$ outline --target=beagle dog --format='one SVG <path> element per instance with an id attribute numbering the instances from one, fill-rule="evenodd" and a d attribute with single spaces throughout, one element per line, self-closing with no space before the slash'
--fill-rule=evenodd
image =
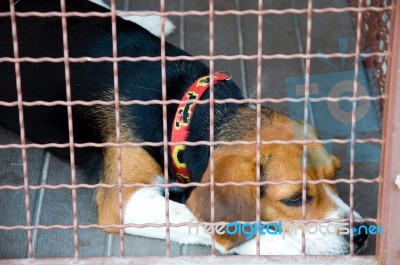
<path id="1" fill-rule="evenodd" d="M 166 201 L 164 195 L 164 159 L 168 159 L 168 181 L 170 185 L 169 228 L 171 240 L 181 243 L 211 245 L 212 236 L 201 229 L 194 234 L 187 223 L 212 222 L 252 222 L 256 221 L 257 173 L 256 159 L 257 149 L 255 144 L 217 144 L 213 156 L 214 210 L 211 214 L 211 182 L 210 148 L 205 142 L 210 141 L 210 86 L 212 81 L 215 100 L 214 109 L 214 141 L 242 141 L 255 142 L 257 135 L 257 112 L 254 105 L 243 103 L 244 97 L 241 90 L 226 72 L 211 73 L 201 61 L 175 60 L 166 62 L 166 97 L 168 101 L 181 100 L 181 105 L 174 101 L 166 105 L 167 116 L 166 123 L 168 138 L 167 158 L 164 154 L 163 133 L 163 105 L 153 101 L 162 99 L 162 72 L 160 60 L 134 62 L 122 59 L 118 63 L 119 105 L 120 135 L 116 134 L 113 61 L 98 62 L 89 58 L 112 57 L 111 18 L 67 16 L 68 58 L 87 58 L 82 62 L 69 61 L 71 98 L 76 103 L 72 107 L 73 143 L 137 143 L 120 147 L 121 164 L 117 163 L 118 147 L 74 147 L 76 164 L 87 170 L 92 182 L 112 185 L 98 188 L 95 199 L 98 207 L 98 222 L 109 232 L 118 232 L 122 221 L 125 233 L 157 238 L 166 238 Z M 66 76 L 61 17 L 27 17 L 17 16 L 18 56 L 22 58 L 62 58 L 56 62 L 19 62 L 23 102 L 43 102 L 66 101 Z M 263 222 L 293 221 L 302 219 L 303 144 L 261 144 L 259 151 L 261 181 L 298 181 L 294 183 L 260 185 L 260 217 Z M 26 137 L 38 143 L 69 143 L 67 106 L 63 103 L 50 106 L 23 106 L 23 112 Z M 306 183 L 306 220 L 349 218 L 349 208 L 338 196 L 334 186 L 326 183 L 314 184 Z M 117 17 L 118 57 L 161 56 L 160 39 L 135 23 Z M 20 130 L 18 107 L 16 66 L 13 60 L 0 62 L 0 101 L 15 102 L 12 107 L 0 106 L 0 123 L 16 132 Z M 261 141 L 287 141 L 304 139 L 304 125 L 264 106 L 261 110 Z M 339 160 L 328 153 L 320 143 L 307 144 L 306 180 L 333 180 L 340 165 Z M 349 234 L 329 233 L 305 234 L 305 250 L 307 254 L 349 254 Z M 263 227 L 260 231 L 260 254 L 301 254 L 302 232 L 287 234 L 285 238 L 271 234 L 277 230 Z M 256 254 L 256 236 L 249 238 L 243 233 L 215 233 L 215 244 L 220 253 Z M 14 58 L 11 17 L 3 16 L 0 20 L 0 57 Z M 61 12 L 59 1 L 37 0 L 33 1 L 21 0 L 14 5 L 16 11 Z M 66 0 L 67 12 L 110 12 L 105 8 L 85 0 Z M 357 254 L 366 247 L 367 233 L 354 235 L 354 249 Z M 190 56 L 186 52 L 166 42 L 166 56 Z M 69 159 L 70 149 L 53 147 L 49 150 L 62 158 Z M 9 1 L 0 1 L 0 12 L 10 12 Z M 315 130 L 308 126 L 307 139 L 317 140 Z M 96 101 L 112 102 L 107 105 L 78 103 Z M 159 224 L 139 228 L 128 224 Z M 174 187 L 174 183 L 189 183 L 188 187 Z M 119 174 L 125 186 L 119 189 Z M 217 185 L 234 181 L 237 185 Z M 234 99 L 238 103 L 224 102 L 225 99 Z M 200 144 L 181 145 L 182 141 Z M 120 216 L 120 199 L 122 203 L 122 216 Z M 188 226 L 173 225 L 185 222 Z M 193 99 L 204 100 L 201 104 Z M 354 212 L 356 219 L 361 217 Z"/>

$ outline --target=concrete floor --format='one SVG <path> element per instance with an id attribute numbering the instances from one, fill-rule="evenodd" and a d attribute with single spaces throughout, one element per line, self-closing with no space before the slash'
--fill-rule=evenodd
<path id="1" fill-rule="evenodd" d="M 304 53 L 306 44 L 306 15 L 285 14 L 263 16 L 263 54 L 283 54 Z M 215 17 L 215 54 L 220 55 L 229 55 L 238 54 L 253 55 L 257 53 L 257 16 L 249 15 L 240 17 L 230 15 Z M 339 14 L 313 14 L 312 53 L 354 52 L 355 34 L 353 17 L 348 13 Z M 269 98 L 302 97 L 304 80 L 305 61 L 301 59 L 289 60 L 264 60 L 262 71 L 262 95 Z M 72 224 L 72 201 L 70 189 L 30 191 L 33 225 Z M 354 59 L 333 59 L 329 62 L 313 58 L 311 62 L 311 73 L 310 80 L 313 93 L 310 97 L 319 97 L 331 95 L 333 88 L 340 88 L 346 80 L 352 80 Z M 40 149 L 28 149 L 28 166 L 30 185 L 70 183 L 70 171 L 69 164 Z M 190 16 L 185 18 L 171 17 L 178 29 L 167 40 L 194 55 L 208 54 L 208 17 Z M 73 230 L 50 229 L 52 230 L 33 230 L 34 257 L 73 257 Z M 347 115 L 338 116 L 326 102 L 310 104 L 310 114 L 309 119 L 317 128 L 323 139 L 336 138 L 349 139 L 351 126 Z M 79 229 L 79 256 L 119 256 L 119 235 L 110 235 L 98 229 Z M 241 86 L 248 97 L 255 97 L 256 81 L 256 61 L 233 60 L 235 61 L 216 61 L 215 70 L 230 72 L 237 84 Z M 26 219 L 23 191 L 0 190 L 0 225 L 25 225 Z M 369 144 L 357 144 L 355 151 L 355 178 L 376 178 L 379 173 L 380 146 Z M 23 185 L 21 151 L 16 149 L 0 149 L 0 185 Z M 0 258 L 23 258 L 27 256 L 27 246 L 26 231 L 21 230 L 9 231 L 0 231 Z M 154 255 L 165 255 L 165 242 L 161 240 L 125 235 L 125 253 L 129 256 Z M 357 211 L 364 217 L 376 218 L 378 184 L 356 184 L 354 198 Z M 374 137 L 380 138 L 380 113 L 375 102 L 371 102 L 356 124 L 356 138 Z M 93 189 L 78 189 L 78 224 L 96 224 L 97 214 L 93 199 Z M 342 160 L 343 168 L 336 177 L 349 179 L 350 162 L 349 145 L 329 144 L 326 147 Z M 199 0 L 167 0 L 167 10 L 208 10 L 208 1 Z M 215 10 L 237 9 L 244 10 L 257 8 L 257 0 L 237 0 L 233 1 L 215 0 Z M 210 251 L 209 247 L 171 244 L 172 255 L 208 255 Z M 159 0 L 131 1 L 127 4 L 121 0 L 117 3 L 120 9 L 139 10 L 159 10 Z M 296 119 L 303 119 L 303 103 L 266 104 Z M 306 0 L 266 0 L 263 7 L 277 9 L 306 7 Z M 17 135 L 0 127 L 0 144 L 19 142 Z M 313 3 L 316 8 L 329 6 L 342 7 L 346 6 L 346 0 L 328 1 L 324 0 Z M 369 82 L 362 71 L 358 80 L 368 93 L 374 95 L 375 85 Z M 339 193 L 346 202 L 349 197 L 349 184 L 339 184 Z M 368 249 L 362 254 L 373 254 L 375 238 L 371 238 Z M 349 113 L 351 106 L 342 102 L 339 107 Z M 83 172 L 78 169 L 78 181 L 83 182 L 85 178 Z"/>

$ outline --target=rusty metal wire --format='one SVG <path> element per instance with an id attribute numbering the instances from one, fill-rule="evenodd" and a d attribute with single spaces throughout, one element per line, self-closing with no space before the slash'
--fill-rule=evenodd
<path id="1" fill-rule="evenodd" d="M 37 190 L 45 188 L 50 190 L 65 189 L 83 188 L 92 189 L 96 189 L 101 187 L 106 188 L 115 188 L 119 186 L 116 184 L 104 184 L 101 183 L 97 184 L 77 184 L 73 185 L 69 184 L 65 184 L 51 185 L 47 184 L 35 185 L 30 185 L 29 189 L 33 190 Z M 243 182 L 214 182 L 214 185 L 219 187 L 230 186 L 252 186 L 275 185 L 290 184 L 295 185 L 302 184 L 302 181 L 267 181 L 253 182 L 249 181 Z M 344 183 L 348 184 L 355 183 L 379 183 L 382 181 L 381 177 L 378 177 L 374 179 L 359 178 L 351 180 L 346 179 L 326 180 L 328 179 L 316 180 L 307 180 L 307 184 L 335 184 Z M 134 184 L 122 184 L 122 187 L 126 188 L 133 187 L 140 187 L 144 188 L 151 187 L 160 187 L 164 188 L 177 187 L 206 187 L 212 185 L 209 183 L 191 183 L 183 184 L 179 183 L 159 184 L 146 184 L 136 183 Z M 0 190 L 15 190 L 24 189 L 24 185 L 1 185 Z"/>
<path id="2" fill-rule="evenodd" d="M 148 12 L 121 11 L 115 12 L 119 16 L 148 16 L 152 15 L 159 16 L 208 16 L 212 13 L 215 15 L 234 15 L 238 16 L 249 15 L 264 15 L 273 14 L 277 15 L 290 14 L 307 14 L 309 9 L 294 9 L 290 8 L 287 9 L 244 10 L 245 11 L 232 10 L 227 10 L 223 11 L 213 10 L 213 12 L 209 11 L 194 11 L 194 10 L 182 12 L 176 11 L 167 11 L 163 12 L 147 11 Z M 60 12 L 15 12 L 16 17 L 30 17 L 34 16 L 41 17 L 61 16 L 94 17 L 94 16 L 101 17 L 111 17 L 114 12 L 68 12 L 64 14 Z M 364 12 L 370 11 L 371 12 L 380 12 L 393 9 L 391 5 L 388 5 L 383 7 L 377 7 L 373 6 L 357 8 L 355 7 L 333 8 L 332 7 L 326 8 L 313 8 L 312 12 L 317 14 L 328 13 Z M 9 17 L 11 12 L 0 12 L 0 16 Z"/>
<path id="3" fill-rule="evenodd" d="M 96 105 L 111 106 L 115 105 L 115 101 L 103 101 L 99 100 L 91 101 L 83 101 L 77 100 L 68 102 L 64 101 L 33 101 L 29 102 L 23 101 L 20 103 L 24 106 L 32 107 L 33 106 L 73 106 L 77 105 L 86 106 L 92 106 Z M 263 98 L 261 99 L 241 99 L 243 100 L 231 99 L 219 100 L 215 99 L 214 102 L 218 104 L 231 103 L 251 103 L 255 104 L 272 103 L 297 102 L 304 102 L 306 98 Z M 168 100 L 164 101 L 160 100 L 152 100 L 144 101 L 140 100 L 120 101 L 120 105 L 126 106 L 135 104 L 140 105 L 148 105 L 157 104 L 162 105 L 186 103 L 208 104 L 211 101 L 209 100 L 189 100 L 185 101 L 179 100 Z M 347 97 L 345 96 L 337 98 L 335 97 L 327 97 L 309 98 L 308 100 L 311 102 L 336 102 L 345 101 L 354 102 L 366 100 L 373 101 L 386 98 L 383 95 L 381 96 L 369 96 Z M 0 106 L 8 106 L 6 107 L 18 106 L 18 102 L 10 102 L 0 101 Z"/>
<path id="4" fill-rule="evenodd" d="M 300 53 L 296 54 L 282 54 L 262 55 L 262 59 L 266 60 L 279 59 L 301 59 L 324 58 L 352 58 L 357 55 L 354 53 L 344 53 L 308 54 L 303 54 Z M 69 62 L 120 62 L 125 61 L 129 62 L 146 61 L 161 61 L 161 56 L 148 57 L 150 56 L 130 57 L 122 56 L 117 58 L 109 57 L 83 57 L 79 58 L 69 57 Z M 198 60 L 235 60 L 239 59 L 246 60 L 256 60 L 258 55 L 212 55 L 214 56 L 206 55 L 199 55 L 197 56 L 166 56 L 165 58 L 169 61 L 187 60 L 191 61 Z M 23 57 L 19 58 L 1 57 L 0 62 L 30 62 L 34 63 L 45 62 L 50 62 L 55 63 L 60 62 L 64 62 L 64 58 L 59 58 L 43 57 L 39 58 Z M 358 56 L 367 58 L 375 56 L 388 56 L 387 50 L 386 52 L 362 53 Z"/>
<path id="5" fill-rule="evenodd" d="M 88 142 L 86 143 L 75 143 L 74 146 L 77 147 L 111 147 L 130 146 L 134 147 L 143 146 L 151 146 L 155 147 L 164 145 L 162 142 L 145 142 L 135 143 L 131 142 L 115 143 L 107 142 L 109 143 L 92 143 Z M 265 145 L 270 144 L 300 144 L 319 143 L 324 144 L 331 143 L 346 144 L 351 142 L 351 139 L 329 139 L 327 140 L 281 140 L 261 141 L 261 144 Z M 168 143 L 168 146 L 171 146 L 183 144 L 188 146 L 205 145 L 213 146 L 220 145 L 252 145 L 256 144 L 256 141 L 214 141 L 216 142 L 201 141 L 191 142 L 184 141 L 180 142 Z M 56 143 L 42 144 L 35 144 L 10 144 L 0 145 L 0 149 L 17 148 L 19 149 L 24 148 L 50 148 L 48 147 L 64 148 L 69 147 L 69 143 L 61 144 Z M 382 144 L 382 140 L 377 138 L 370 138 L 366 139 L 356 139 L 355 142 L 358 143 L 375 143 Z"/>
<path id="6" fill-rule="evenodd" d="M 359 73 L 359 64 L 357 63 L 359 59 L 360 49 L 361 29 L 362 17 L 362 13 L 357 13 L 356 43 L 356 52 L 354 69 L 353 92 L 353 98 L 357 97 L 358 93 L 358 85 L 357 80 Z M 350 155 L 350 177 L 349 175 L 350 180 L 354 180 L 354 170 L 355 164 L 354 160 L 355 154 L 355 141 L 356 137 L 355 133 L 356 119 L 356 105 L 355 101 L 352 105 L 351 122 L 351 132 Z M 354 184 L 350 183 L 349 199 L 350 217 L 350 227 L 353 227 L 354 221 Z M 350 231 L 350 255 L 354 255 L 354 234 L 351 228 Z M 362 3 L 362 0 L 358 0 L 358 7 L 361 7 Z"/>
<path id="7" fill-rule="evenodd" d="M 20 139 L 22 146 L 26 143 L 23 108 L 22 101 L 22 91 L 21 76 L 20 67 L 19 63 L 15 63 L 16 84 L 18 103 L 18 113 L 20 129 Z M 22 156 L 23 171 L 24 185 L 24 198 L 25 202 L 26 216 L 27 226 L 31 225 L 31 211 L 29 191 L 28 167 L 27 156 L 27 152 L 26 148 L 21 148 Z M 16 16 L 14 6 L 14 1 L 10 0 L 10 13 L 12 30 L 13 50 L 15 59 L 19 57 L 19 50 L 17 29 Z M 27 230 L 28 252 L 28 257 L 31 258 L 33 257 L 32 234 L 32 230 Z"/>
<path id="8" fill-rule="evenodd" d="M 167 101 L 166 78 L 166 61 L 167 61 L 165 49 L 166 42 L 165 29 L 165 18 L 163 15 L 161 18 L 161 64 L 162 72 L 161 70 L 162 80 L 162 101 Z M 162 111 L 163 123 L 163 154 L 164 162 L 163 167 L 164 177 L 165 183 L 169 183 L 168 163 L 169 159 L 168 152 L 168 141 L 167 110 L 167 106 L 163 105 Z M 170 237 L 170 230 L 169 207 L 169 190 L 167 185 L 164 190 L 165 195 L 165 206 L 166 228 L 166 256 L 170 256 L 171 252 L 170 250 L 171 246 Z M 165 11 L 165 0 L 160 0 L 160 9 L 162 15 Z"/>
<path id="9" fill-rule="evenodd" d="M 70 102 L 72 98 L 71 95 L 71 87 L 70 70 L 68 58 L 69 56 L 68 42 L 67 27 L 67 21 L 66 17 L 62 17 L 62 32 L 63 44 L 64 66 L 65 71 L 66 93 L 66 101 Z M 77 184 L 76 177 L 76 170 L 74 144 L 73 124 L 72 115 L 72 106 L 67 106 L 68 124 L 68 129 L 70 157 L 71 176 L 71 180 L 72 186 Z M 74 257 L 77 258 L 79 257 L 79 250 L 78 227 L 78 221 L 77 198 L 77 192 L 75 188 L 71 188 L 72 196 L 73 223 L 74 239 Z M 60 0 L 61 8 L 61 13 L 66 13 L 66 5 L 65 0 Z"/>
<path id="10" fill-rule="evenodd" d="M 305 89 L 304 94 L 305 98 L 304 103 L 304 109 L 303 122 L 304 120 L 303 132 L 304 140 L 308 140 L 308 120 L 309 116 L 308 112 L 309 110 L 310 88 L 310 70 L 311 62 L 309 58 L 307 58 L 305 64 Z M 307 148 L 308 148 L 307 144 L 303 144 L 302 163 L 302 216 L 302 220 L 305 220 L 307 211 L 306 207 L 307 197 L 306 191 L 307 185 Z M 306 55 L 311 54 L 311 45 L 312 23 L 313 0 L 308 0 L 307 7 L 307 15 L 306 38 Z M 302 230 L 302 242 L 301 255 L 305 257 L 306 247 L 305 232 L 306 231 Z"/>
<path id="11" fill-rule="evenodd" d="M 212 223 L 215 222 L 215 175 L 214 150 L 214 146 L 210 144 L 209 152 L 210 150 L 210 158 L 209 162 L 210 172 L 210 212 L 210 220 Z M 210 115 L 209 113 L 210 128 L 209 135 L 210 143 L 214 143 L 214 106 L 215 102 L 214 95 L 214 78 L 211 74 L 210 83 L 210 93 L 209 97 L 210 101 L 209 106 Z M 209 57 L 214 56 L 214 14 L 214 0 L 209 0 Z M 215 240 L 215 232 L 211 236 L 211 255 L 216 255 Z M 209 62 L 210 73 L 214 73 L 214 61 L 212 58 Z"/>
<path id="12" fill-rule="evenodd" d="M 119 228 L 121 229 L 131 227 L 139 228 L 152 227 L 158 228 L 167 226 L 166 224 L 152 223 L 133 224 L 125 224 L 97 225 L 93 224 L 87 225 L 78 225 L 78 229 L 83 229 L 98 228 L 102 229 L 107 228 Z M 44 230 L 59 229 L 66 230 L 70 229 L 74 229 L 74 225 L 33 225 L 29 226 L 21 225 L 17 225 L 15 226 L 0 226 L 0 229 L 5 230 L 13 230 L 17 229 L 24 230 L 40 229 Z M 215 226 L 220 225 L 226 225 L 230 222 L 200 222 L 196 223 L 186 222 L 180 223 L 170 223 L 169 226 L 172 227 L 182 227 L 184 226 L 195 227 L 199 225 Z M 342 222 L 349 222 L 350 218 L 338 219 L 319 219 L 297 220 L 293 220 L 301 224 L 319 223 Z M 361 222 L 365 222 L 378 223 L 379 219 L 369 218 L 361 218 L 354 221 Z M 280 221 L 283 223 L 281 224 L 292 223 L 288 221 L 274 220 L 267 222 L 260 222 L 263 224 L 276 223 Z M 238 220 L 237 223 L 249 223 L 253 224 L 257 223 L 256 221 L 252 222 L 248 222 L 240 220 Z"/>
<path id="13" fill-rule="evenodd" d="M 262 46 L 263 40 L 262 41 L 263 26 L 263 19 L 262 15 L 258 15 L 258 24 L 257 33 L 258 31 L 257 40 L 257 69 L 256 92 L 256 97 L 258 100 L 262 98 L 262 62 Z M 256 124 L 256 130 L 257 134 L 256 139 L 256 182 L 260 183 L 261 179 L 261 143 L 261 104 L 256 104 L 256 113 L 257 117 Z M 256 193 L 256 222 L 260 221 L 261 209 L 261 193 L 260 186 L 257 186 Z M 260 254 L 260 236 L 257 232 L 256 239 L 256 255 L 259 256 Z M 261 11 L 263 8 L 263 0 L 258 0 L 258 11 Z"/>

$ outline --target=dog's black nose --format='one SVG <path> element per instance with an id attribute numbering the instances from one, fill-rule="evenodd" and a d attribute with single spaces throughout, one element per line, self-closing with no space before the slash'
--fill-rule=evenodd
<path id="1" fill-rule="evenodd" d="M 369 226 L 367 223 L 363 222 L 364 223 L 354 224 L 353 228 L 354 242 L 356 248 L 362 247 L 368 237 L 369 230 Z M 350 234 L 346 235 L 346 237 L 349 241 L 350 237 Z"/>
<path id="2" fill-rule="evenodd" d="M 367 239 L 368 237 L 368 231 L 369 227 L 367 223 L 364 222 L 360 224 L 355 224 L 354 227 L 356 229 L 353 229 L 354 235 L 354 241 L 355 245 L 360 246 L 362 246 Z"/>

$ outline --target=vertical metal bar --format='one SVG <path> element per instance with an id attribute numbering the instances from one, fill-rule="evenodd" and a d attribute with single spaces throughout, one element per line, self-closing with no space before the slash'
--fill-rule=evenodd
<path id="1" fill-rule="evenodd" d="M 383 142 L 382 161 L 380 170 L 380 174 L 383 178 L 380 188 L 378 215 L 378 219 L 383 228 L 383 234 L 377 236 L 377 245 L 376 254 L 380 263 L 384 265 L 398 264 L 399 260 L 400 238 L 400 230 L 399 226 L 400 216 L 400 189 L 394 184 L 396 177 L 400 175 L 400 163 L 398 162 L 400 158 L 400 67 L 400 5 L 399 1 L 393 1 L 393 10 L 391 22 L 391 43 L 389 49 L 390 53 L 386 89 L 386 95 L 383 122 Z"/>
<path id="2" fill-rule="evenodd" d="M 262 39 L 263 19 L 262 14 L 258 14 L 258 18 L 257 55 L 257 73 L 256 96 L 257 100 L 260 100 L 262 96 L 261 84 L 262 78 Z M 261 161 L 260 157 L 261 133 L 261 104 L 257 102 L 256 107 L 256 116 L 257 114 L 256 127 L 257 132 L 256 141 L 256 182 L 260 184 L 261 174 Z M 260 187 L 258 184 L 256 187 L 256 217 L 257 225 L 260 220 L 260 195 Z M 259 256 L 260 254 L 260 233 L 256 233 L 256 255 Z M 258 11 L 261 12 L 263 8 L 263 0 L 258 0 Z"/>
<path id="3" fill-rule="evenodd" d="M 166 67 L 165 32 L 165 16 L 161 15 L 161 67 L 162 89 L 162 101 L 165 102 L 167 101 L 166 72 Z M 167 112 L 167 106 L 165 103 L 163 106 L 163 141 L 164 153 L 163 151 L 164 159 L 164 175 L 165 183 L 169 183 L 168 168 L 168 149 L 169 151 L 168 142 L 168 135 Z M 166 228 L 166 256 L 170 256 L 170 230 L 169 207 L 169 189 L 167 185 L 165 188 L 165 206 Z M 165 0 L 160 0 L 160 11 L 161 13 L 165 12 Z"/>
<path id="4" fill-rule="evenodd" d="M 121 126 L 120 117 L 120 107 L 119 90 L 118 67 L 118 62 L 114 60 L 113 62 L 113 70 L 114 90 L 115 112 L 116 139 L 115 140 L 117 144 L 121 144 L 121 139 L 120 124 Z M 121 146 L 117 146 L 117 163 L 118 185 L 118 189 L 119 193 L 118 197 L 119 205 L 119 225 L 123 225 L 123 200 L 122 187 L 123 183 L 122 172 L 122 157 Z M 116 20 L 116 4 L 115 0 L 111 0 L 111 6 L 112 46 L 112 52 L 113 60 L 118 58 L 117 29 Z M 124 230 L 122 227 L 119 229 L 120 249 L 120 256 L 124 256 Z"/>
<path id="5" fill-rule="evenodd" d="M 360 46 L 361 35 L 362 17 L 362 12 L 358 12 L 357 15 L 356 43 L 355 52 L 355 59 L 354 73 L 352 103 L 351 123 L 350 152 L 350 173 L 349 177 L 350 181 L 355 180 L 354 179 L 354 169 L 355 145 L 356 137 L 355 133 L 356 121 L 356 114 L 358 87 L 358 82 L 357 82 L 359 71 Z M 349 205 L 350 213 L 349 217 L 350 237 L 350 255 L 354 255 L 354 234 L 352 229 L 354 222 L 354 216 L 353 212 L 354 208 L 354 183 L 350 182 L 349 191 Z M 358 0 L 358 7 L 361 8 L 362 6 L 363 0 Z"/>
<path id="6" fill-rule="evenodd" d="M 19 122 L 20 130 L 20 137 L 21 145 L 24 146 L 26 143 L 24 120 L 23 107 L 23 102 L 22 89 L 21 78 L 20 65 L 18 61 L 14 63 L 15 68 L 16 82 L 18 109 Z M 23 169 L 24 187 L 24 195 L 26 214 L 26 220 L 27 226 L 30 226 L 32 221 L 31 218 L 31 210 L 29 193 L 29 178 L 28 171 L 27 152 L 26 147 L 21 147 L 21 152 Z M 15 59 L 19 59 L 19 50 L 17 28 L 14 0 L 9 0 L 10 8 L 10 15 L 12 31 L 13 49 L 13 55 Z M 28 247 L 28 251 L 27 255 L 29 259 L 33 258 L 32 237 L 32 230 L 28 228 L 27 233 Z"/>
<path id="7" fill-rule="evenodd" d="M 240 55 L 244 55 L 244 45 L 243 36 L 242 23 L 242 19 L 240 15 L 236 15 L 236 21 L 238 33 L 238 51 Z M 248 89 L 246 75 L 245 63 L 243 59 L 241 59 L 240 62 L 240 69 L 242 82 L 241 83 L 241 87 L 243 91 L 245 97 L 247 97 L 249 93 L 248 94 Z M 237 10 L 240 10 L 240 0 L 235 0 L 235 6 Z"/>
<path id="8" fill-rule="evenodd" d="M 304 116 L 303 139 L 307 141 L 308 135 L 308 113 L 310 101 L 309 102 L 310 68 L 310 59 L 307 56 L 305 66 L 305 91 L 304 112 Z M 307 196 L 306 192 L 307 182 L 307 144 L 303 144 L 302 165 L 303 169 L 302 184 L 302 220 L 306 219 L 307 210 L 306 209 L 306 201 Z M 306 32 L 307 36 L 306 43 L 306 55 L 309 56 L 311 52 L 312 23 L 312 16 L 313 2 L 312 0 L 308 0 L 307 15 L 307 27 Z M 301 252 L 302 256 L 305 256 L 306 247 L 305 236 L 305 232 L 303 228 L 302 233 L 302 245 Z"/>
<path id="9" fill-rule="evenodd" d="M 214 164 L 214 144 L 213 146 L 214 138 L 214 82 L 213 78 L 214 66 L 214 60 L 210 59 L 209 63 L 210 73 L 210 115 L 209 119 L 210 123 L 210 162 L 209 160 L 210 168 L 210 201 L 211 209 L 210 219 L 211 223 L 215 223 L 215 182 L 214 169 L 215 171 Z M 209 53 L 210 57 L 214 56 L 214 0 L 209 0 Z M 216 255 L 215 244 L 215 234 L 213 229 L 212 239 L 211 246 L 211 255 Z"/>
<path id="10" fill-rule="evenodd" d="M 301 37 L 300 26 L 299 19 L 299 15 L 295 14 L 291 14 L 293 15 L 293 20 L 296 36 L 296 40 L 298 49 L 298 53 L 303 54 L 304 52 L 303 43 Z M 309 123 L 313 126 L 315 126 L 315 122 L 312 108 L 312 104 L 308 104 L 308 112 Z M 304 76 L 306 71 L 305 68 L 306 68 L 304 60 L 301 60 L 301 66 Z M 298 9 L 296 5 L 296 0 L 291 0 L 291 4 L 293 8 Z"/>
<path id="11" fill-rule="evenodd" d="M 72 194 L 73 221 L 74 243 L 74 257 L 76 260 L 79 256 L 79 250 L 78 227 L 78 221 L 77 198 L 77 194 L 75 186 L 76 184 L 76 166 L 75 162 L 74 141 L 73 128 L 72 105 L 67 105 L 68 125 L 69 144 L 70 154 L 71 180 L 72 188 L 71 190 Z M 70 71 L 69 62 L 68 33 L 67 32 L 67 19 L 65 15 L 61 17 L 62 24 L 63 46 L 64 65 L 65 71 L 66 93 L 66 100 L 69 104 L 72 100 L 71 91 Z M 65 0 L 60 0 L 61 13 L 64 14 L 66 13 L 66 4 Z"/>

